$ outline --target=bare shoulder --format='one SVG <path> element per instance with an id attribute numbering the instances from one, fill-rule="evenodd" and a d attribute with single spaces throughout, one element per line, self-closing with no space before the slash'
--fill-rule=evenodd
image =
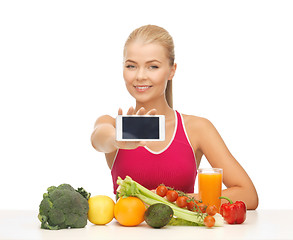
<path id="1" fill-rule="evenodd" d="M 187 136 L 191 144 L 196 156 L 197 161 L 197 165 L 199 166 L 203 153 L 201 146 L 205 135 L 209 135 L 210 130 L 208 130 L 213 128 L 213 127 L 212 123 L 207 119 L 202 117 L 191 115 L 182 114 L 183 119 Z"/>
<path id="2" fill-rule="evenodd" d="M 214 147 L 219 145 L 223 146 L 221 137 L 216 129 L 212 123 L 208 119 L 201 117 L 189 115 L 182 115 L 183 117 L 184 122 L 187 135 L 193 147 L 193 149 L 206 155 L 206 157 L 209 150 L 207 150 L 206 146 L 209 146 L 214 145 Z"/>
<path id="3" fill-rule="evenodd" d="M 183 119 L 184 121 L 185 127 L 187 131 L 188 132 L 192 131 L 193 132 L 204 132 L 209 129 L 214 128 L 213 124 L 207 119 L 205 118 L 192 115 L 190 115 L 182 114 Z"/>
<path id="4" fill-rule="evenodd" d="M 111 117 L 113 116 L 107 115 L 103 115 L 99 117 L 96 121 L 94 127 L 96 127 L 101 124 L 110 124 L 114 126 L 115 126 L 115 118 Z"/>

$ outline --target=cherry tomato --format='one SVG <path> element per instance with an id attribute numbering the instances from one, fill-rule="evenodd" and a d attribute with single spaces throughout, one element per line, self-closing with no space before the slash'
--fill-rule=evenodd
<path id="1" fill-rule="evenodd" d="M 209 216 L 209 215 L 205 217 L 204 222 L 205 226 L 208 227 L 213 227 L 215 224 L 215 220 L 213 216 Z"/>
<path id="2" fill-rule="evenodd" d="M 166 197 L 168 201 L 172 202 L 176 201 L 178 197 L 178 193 L 174 190 L 168 190 L 166 194 Z"/>
<path id="3" fill-rule="evenodd" d="M 211 216 L 214 216 L 217 212 L 217 210 L 216 206 L 212 205 L 209 205 L 206 209 L 206 213 Z"/>
<path id="4" fill-rule="evenodd" d="M 187 202 L 187 207 L 190 211 L 194 211 L 195 209 L 195 202 L 193 201 L 189 201 L 191 202 Z"/>
<path id="5" fill-rule="evenodd" d="M 187 203 L 188 197 L 184 196 L 179 196 L 176 201 L 177 206 L 181 207 L 182 208 L 186 207 L 187 205 Z"/>
<path id="6" fill-rule="evenodd" d="M 197 205 L 198 209 L 197 210 L 203 213 L 207 212 L 206 211 L 207 206 L 206 205 L 202 203 L 198 203 Z"/>
<path id="7" fill-rule="evenodd" d="M 162 185 L 159 185 L 156 189 L 156 194 L 162 197 L 165 197 L 168 190 L 166 186 Z"/>

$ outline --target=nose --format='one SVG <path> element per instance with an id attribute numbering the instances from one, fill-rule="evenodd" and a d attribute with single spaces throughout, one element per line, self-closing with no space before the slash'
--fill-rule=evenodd
<path id="1" fill-rule="evenodd" d="M 137 72 L 137 74 L 136 78 L 138 81 L 145 80 L 147 77 L 146 72 L 144 68 L 139 68 Z"/>

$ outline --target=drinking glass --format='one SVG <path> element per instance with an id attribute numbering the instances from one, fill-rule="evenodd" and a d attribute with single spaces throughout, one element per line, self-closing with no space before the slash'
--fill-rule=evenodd
<path id="1" fill-rule="evenodd" d="M 202 169 L 198 169 L 198 181 L 199 197 L 205 205 L 209 206 L 210 205 L 215 205 L 216 207 L 218 212 L 219 212 L 221 201 L 220 197 L 222 193 L 222 180 L 223 170 L 220 168 L 204 168 Z"/>

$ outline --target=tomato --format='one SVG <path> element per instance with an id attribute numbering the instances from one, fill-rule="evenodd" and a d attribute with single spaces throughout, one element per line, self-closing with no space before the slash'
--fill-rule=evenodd
<path id="1" fill-rule="evenodd" d="M 207 206 L 206 205 L 202 203 L 198 203 L 197 206 L 197 210 L 203 213 L 207 212 L 206 211 Z"/>
<path id="2" fill-rule="evenodd" d="M 176 200 L 177 207 L 178 206 L 182 208 L 186 207 L 188 203 L 187 204 L 188 197 L 184 196 L 179 196 Z"/>
<path id="3" fill-rule="evenodd" d="M 176 201 L 178 197 L 178 193 L 174 190 L 168 190 L 166 194 L 166 197 L 168 201 L 172 202 Z"/>
<path id="4" fill-rule="evenodd" d="M 195 202 L 193 201 L 189 201 L 191 202 L 187 202 L 187 207 L 190 211 L 194 211 L 195 209 Z"/>
<path id="5" fill-rule="evenodd" d="M 209 216 L 209 215 L 205 217 L 204 222 L 205 226 L 209 227 L 213 227 L 215 224 L 215 220 L 213 216 Z"/>
<path id="6" fill-rule="evenodd" d="M 162 185 L 159 185 L 156 189 L 157 196 L 158 195 L 162 197 L 165 197 L 168 190 L 166 186 Z"/>
<path id="7" fill-rule="evenodd" d="M 216 206 L 213 205 L 209 205 L 206 210 L 206 213 L 211 216 L 213 216 L 217 213 L 217 209 Z"/>
<path id="8" fill-rule="evenodd" d="M 144 204 L 139 198 L 135 197 L 128 197 L 126 198 L 119 198 L 118 202 L 115 204 L 114 209 L 114 214 L 115 218 L 121 225 L 126 226 L 135 226 L 143 222 L 144 220 L 144 214 L 146 209 Z"/>

